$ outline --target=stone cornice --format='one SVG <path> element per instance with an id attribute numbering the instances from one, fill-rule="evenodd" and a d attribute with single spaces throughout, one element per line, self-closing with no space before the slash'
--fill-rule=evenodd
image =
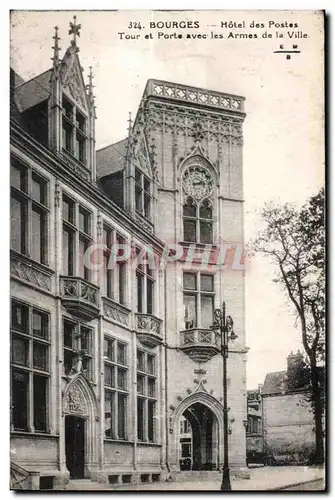
<path id="1" fill-rule="evenodd" d="M 233 198 L 225 197 L 221 195 L 220 196 L 219 194 L 218 199 L 221 199 L 225 201 L 229 201 L 243 203 L 246 201 L 243 199 L 237 199 Z"/>
<path id="2" fill-rule="evenodd" d="M 178 84 L 171 82 L 149 79 L 144 92 L 144 98 L 153 98 L 174 102 L 181 102 L 185 105 L 198 106 L 202 108 L 207 108 L 232 112 L 236 114 L 245 115 L 244 110 L 244 97 L 191 86 L 182 84 Z"/>

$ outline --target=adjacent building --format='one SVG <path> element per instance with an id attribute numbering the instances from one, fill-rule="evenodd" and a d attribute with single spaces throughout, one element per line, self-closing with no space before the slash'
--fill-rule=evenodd
<path id="1" fill-rule="evenodd" d="M 191 445 L 188 449 L 193 469 L 220 469 L 223 460 L 222 364 L 218 334 L 211 329 L 214 308 L 225 300 L 238 338 L 231 344 L 228 363 L 229 451 L 231 473 L 246 476 L 246 371 L 244 273 L 240 266 L 223 268 L 218 259 L 222 242 L 241 249 L 243 241 L 242 125 L 245 117 L 243 97 L 159 80 L 148 80 L 137 112 L 124 140 L 97 151 L 95 131 L 96 113 L 91 71 L 85 83 L 76 39 L 80 28 L 75 21 L 69 25 L 73 39 L 61 58 L 57 28 L 54 35 L 52 68 L 26 82 L 11 70 L 11 479 L 13 488 L 63 489 L 71 479 L 82 478 L 109 484 L 154 481 L 179 472 L 185 446 L 181 445 L 181 422 L 187 422 Z"/>
<path id="2" fill-rule="evenodd" d="M 247 463 L 263 462 L 264 458 L 263 439 L 262 410 L 261 384 L 257 390 L 247 390 L 247 418 L 246 437 L 246 441 Z"/>
<path id="3" fill-rule="evenodd" d="M 298 349 L 298 353 L 289 353 L 287 360 L 287 370 L 267 374 L 262 389 L 262 394 L 264 445 L 264 451 L 266 455 L 268 464 L 307 464 L 315 448 L 314 421 L 310 405 L 306 398 L 306 386 L 301 378 L 301 369 L 303 362 L 303 355 Z"/>

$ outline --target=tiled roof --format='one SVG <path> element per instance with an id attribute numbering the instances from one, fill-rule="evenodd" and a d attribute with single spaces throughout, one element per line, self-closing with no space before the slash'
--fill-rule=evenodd
<path id="1" fill-rule="evenodd" d="M 50 93 L 50 83 L 51 69 L 16 87 L 15 91 L 16 101 L 21 112 L 34 106 L 45 100 L 49 97 Z"/>
<path id="2" fill-rule="evenodd" d="M 286 374 L 286 370 L 284 371 L 280 371 L 276 372 L 268 373 L 265 378 L 264 384 L 261 391 L 262 391 L 262 395 L 280 394 L 284 392 L 285 392 L 285 385 L 284 385 Z"/>
<path id="3" fill-rule="evenodd" d="M 24 126 L 24 122 L 20 112 L 17 105 L 15 94 L 15 87 L 23 82 L 22 78 L 11 68 L 10 69 L 10 117 L 16 121 L 22 126 Z"/>
<path id="4" fill-rule="evenodd" d="M 123 170 L 125 163 L 126 152 L 127 144 L 128 139 L 123 139 L 123 140 L 105 147 L 101 149 L 96 151 L 97 173 L 97 177 L 100 178 L 104 177 L 118 171 Z"/>
<path id="5" fill-rule="evenodd" d="M 14 69 L 13 71 L 14 75 L 15 87 L 17 87 L 25 83 L 24 79 L 16 72 L 15 71 Z"/>

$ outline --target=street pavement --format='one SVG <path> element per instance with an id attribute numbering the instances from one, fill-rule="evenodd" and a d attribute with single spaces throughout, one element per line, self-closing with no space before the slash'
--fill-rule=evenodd
<path id="1" fill-rule="evenodd" d="M 265 467 L 250 469 L 250 479 L 246 480 L 231 478 L 232 490 L 241 491 L 282 490 L 305 490 L 316 489 L 320 491 L 324 490 L 324 469 L 311 467 L 298 466 L 288 467 L 284 466 L 282 467 Z M 120 490 L 135 491 L 149 491 L 153 490 L 160 491 L 216 491 L 220 490 L 221 479 L 216 480 L 186 481 L 163 482 L 149 483 L 131 486 L 120 486 L 114 489 Z"/>
<path id="2" fill-rule="evenodd" d="M 305 483 L 299 485 L 286 488 L 285 488 L 279 491 L 324 491 L 325 487 L 325 483 L 323 479 L 318 479 L 320 480 L 315 480 L 311 482 Z"/>

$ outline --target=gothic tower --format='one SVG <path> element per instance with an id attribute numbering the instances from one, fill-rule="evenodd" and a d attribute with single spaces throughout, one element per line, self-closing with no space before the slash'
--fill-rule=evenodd
<path id="1" fill-rule="evenodd" d="M 166 409 L 170 423 L 165 430 L 171 468 L 179 468 L 180 462 L 178 428 L 181 414 L 191 423 L 194 439 L 192 457 L 193 468 L 218 467 L 223 461 L 222 436 L 222 363 L 217 335 L 211 330 L 214 309 L 226 302 L 229 313 L 233 318 L 238 339 L 231 343 L 228 364 L 228 396 L 230 431 L 230 462 L 232 469 L 241 471 L 245 468 L 246 372 L 244 285 L 244 271 L 240 261 L 243 245 L 242 125 L 245 117 L 243 97 L 156 80 L 148 80 L 134 127 L 135 134 L 142 130 L 147 142 L 155 144 L 154 157 L 156 209 L 153 220 L 156 235 L 168 245 L 175 247 L 175 260 L 166 265 L 166 343 L 168 347 L 166 357 L 167 384 Z"/>

